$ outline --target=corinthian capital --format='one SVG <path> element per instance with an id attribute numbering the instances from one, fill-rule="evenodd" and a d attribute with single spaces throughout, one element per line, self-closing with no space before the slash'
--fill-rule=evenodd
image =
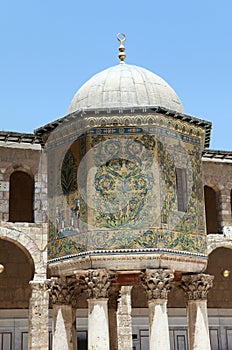
<path id="1" fill-rule="evenodd" d="M 207 299 L 207 295 L 210 288 L 212 289 L 214 276 L 203 274 L 198 274 L 196 275 L 186 275 L 182 277 L 181 287 L 183 288 L 189 300 L 203 300 Z"/>
<path id="2" fill-rule="evenodd" d="M 170 283 L 173 279 L 174 278 L 174 274 L 169 270 L 157 269 L 147 269 L 143 275 L 142 275 L 141 279 L 143 287 L 146 289 L 148 300 L 157 299 L 167 299 L 168 297 L 168 293 L 171 287 L 171 283 Z"/>
<path id="3" fill-rule="evenodd" d="M 112 278 L 116 277 L 114 276 L 116 275 L 104 269 L 97 269 L 95 270 L 87 270 L 77 271 L 76 273 L 77 279 L 80 281 L 78 282 L 84 284 L 87 289 L 90 298 L 108 298 L 108 292 L 111 282 Z"/>
<path id="4" fill-rule="evenodd" d="M 77 281 L 75 278 L 67 277 L 65 278 L 52 278 L 47 282 L 50 294 L 50 299 L 52 304 L 65 304 L 63 305 L 75 304 L 76 300 L 77 292 Z"/>

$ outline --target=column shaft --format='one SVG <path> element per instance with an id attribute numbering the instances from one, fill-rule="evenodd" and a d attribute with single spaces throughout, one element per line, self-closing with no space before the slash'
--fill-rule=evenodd
<path id="1" fill-rule="evenodd" d="M 189 300 L 187 309 L 188 323 L 189 346 L 189 350 L 211 350 L 210 342 L 208 325 L 207 306 L 207 300 Z"/>
<path id="2" fill-rule="evenodd" d="M 118 344 L 118 350 L 132 350 L 133 348 L 132 337 L 132 328 L 131 307 L 131 294 L 132 286 L 122 286 L 120 290 L 120 296 L 118 304 L 117 317 L 117 322 Z"/>
<path id="3" fill-rule="evenodd" d="M 115 277 L 115 273 L 110 272 L 104 269 L 97 269 L 95 270 L 84 270 L 76 271 L 76 276 L 79 282 L 80 283 L 85 285 L 89 295 L 88 304 L 88 350 L 109 350 L 110 346 L 109 335 L 108 305 L 108 291 L 111 283 L 111 279 Z"/>
<path id="4" fill-rule="evenodd" d="M 108 310 L 108 298 L 104 298 L 98 299 L 90 298 L 92 299 L 88 299 L 88 350 L 110 350 L 109 343 L 109 333 Z"/>
<path id="5" fill-rule="evenodd" d="M 167 300 L 163 299 L 153 299 L 148 302 L 149 314 L 149 350 L 170 350 L 169 329 L 168 325 L 167 306 Z"/>
<path id="6" fill-rule="evenodd" d="M 173 273 L 169 270 L 159 269 L 147 269 L 142 278 L 142 283 L 147 292 L 149 313 L 149 331 L 150 339 L 149 337 L 150 350 L 170 350 L 169 327 L 168 323 L 167 308 L 167 304 L 168 294 L 171 287 L 171 282 L 174 277 Z"/>
<path id="7" fill-rule="evenodd" d="M 60 278 L 52 277 L 49 282 L 51 302 L 53 306 L 53 343 L 52 350 L 77 350 L 76 322 L 76 303 L 78 295 L 77 283 L 76 279 L 70 277 Z"/>
<path id="8" fill-rule="evenodd" d="M 28 350 L 48 350 L 49 343 L 48 342 L 48 331 L 49 309 L 49 294 L 46 286 L 44 282 L 30 281 L 32 292 L 29 305 L 29 313 L 28 346 Z"/>
<path id="9" fill-rule="evenodd" d="M 195 275 L 186 275 L 182 277 L 182 281 L 181 285 L 185 292 L 188 298 L 187 307 L 188 323 L 189 345 L 189 350 L 211 350 L 210 342 L 208 325 L 207 304 L 207 295 L 209 290 L 213 285 L 213 276 L 202 274 Z"/>

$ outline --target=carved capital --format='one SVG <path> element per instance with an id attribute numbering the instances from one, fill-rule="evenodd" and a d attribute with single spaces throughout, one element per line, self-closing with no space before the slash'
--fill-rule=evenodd
<path id="1" fill-rule="evenodd" d="M 169 270 L 157 269 L 147 269 L 141 278 L 141 282 L 147 293 L 148 300 L 159 299 L 167 299 L 168 297 L 168 293 L 171 288 L 171 282 L 174 278 L 174 274 Z"/>
<path id="2" fill-rule="evenodd" d="M 206 300 L 209 289 L 212 288 L 214 276 L 203 274 L 198 274 L 196 275 L 186 275 L 182 277 L 181 287 L 183 288 L 189 300 Z"/>
<path id="3" fill-rule="evenodd" d="M 77 288 L 78 286 L 77 281 L 75 278 L 67 277 L 65 278 L 52 278 L 48 281 L 48 285 L 50 294 L 50 300 L 52 304 L 56 304 L 71 305 L 75 306 L 77 298 Z"/>
<path id="4" fill-rule="evenodd" d="M 95 270 L 91 270 L 85 271 L 86 270 L 81 271 L 77 271 L 76 274 L 78 280 L 80 284 L 83 284 L 86 288 L 88 292 L 89 296 L 89 298 L 108 298 L 108 294 L 110 285 L 113 278 L 115 278 L 115 274 L 108 271 L 104 269 L 99 269 Z"/>

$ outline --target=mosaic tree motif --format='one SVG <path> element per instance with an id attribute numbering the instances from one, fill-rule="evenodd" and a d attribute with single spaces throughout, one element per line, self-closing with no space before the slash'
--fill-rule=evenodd
<path id="1" fill-rule="evenodd" d="M 95 164 L 98 165 L 94 180 L 94 184 L 96 193 L 96 203 L 97 211 L 96 224 L 100 227 L 116 228 L 121 227 L 135 227 L 142 223 L 145 218 L 145 213 L 152 210 L 152 204 L 150 200 L 150 192 L 154 186 L 155 180 L 152 169 L 154 157 L 151 151 L 155 146 L 155 142 L 152 137 L 145 135 L 140 138 L 135 138 L 111 139 L 100 143 L 96 150 Z"/>
<path id="2" fill-rule="evenodd" d="M 61 171 L 61 176 L 60 178 L 63 195 L 61 199 L 60 203 L 57 203 L 56 210 L 56 226 L 58 233 L 58 238 L 74 234 L 78 231 L 78 226 L 79 210 L 80 208 L 78 195 L 77 180 L 77 165 L 76 160 L 71 149 L 69 149 L 66 154 L 63 161 Z"/>

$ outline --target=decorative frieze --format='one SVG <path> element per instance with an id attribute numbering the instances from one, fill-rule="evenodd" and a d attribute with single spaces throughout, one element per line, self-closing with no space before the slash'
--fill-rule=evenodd
<path id="1" fill-rule="evenodd" d="M 147 269 L 143 275 L 142 275 L 141 279 L 143 287 L 146 289 L 148 300 L 159 299 L 167 299 L 168 297 L 168 292 L 170 291 L 171 287 L 171 282 L 174 278 L 174 275 L 171 270 L 156 269 Z"/>
<path id="2" fill-rule="evenodd" d="M 90 270 L 84 271 L 86 270 L 78 271 L 76 272 L 77 280 L 78 278 L 80 285 L 82 282 L 87 289 L 89 296 L 89 298 L 93 298 L 97 299 L 102 298 L 108 298 L 108 294 L 110 285 L 113 278 L 115 278 L 115 274 L 104 269 L 97 269 L 95 270 Z"/>
<path id="3" fill-rule="evenodd" d="M 209 289 L 212 288 L 214 276 L 203 274 L 199 274 L 195 275 L 186 275 L 182 277 L 182 281 L 181 286 L 184 290 L 189 300 L 206 300 Z"/>
<path id="4" fill-rule="evenodd" d="M 76 304 L 78 289 L 77 291 L 78 284 L 76 279 L 71 277 L 67 277 L 65 278 L 50 278 L 52 279 L 47 282 L 49 288 L 50 294 L 50 300 L 52 304 L 69 305 L 75 305 Z"/>

